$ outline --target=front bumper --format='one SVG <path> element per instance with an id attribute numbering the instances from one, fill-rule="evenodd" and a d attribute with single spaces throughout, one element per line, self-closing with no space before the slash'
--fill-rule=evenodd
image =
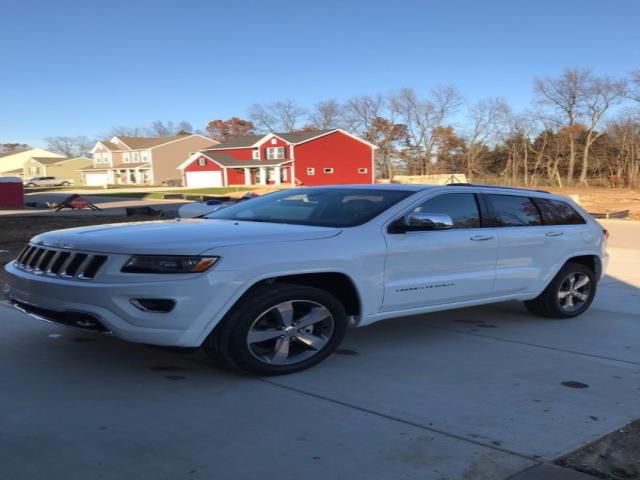
<path id="1" fill-rule="evenodd" d="M 2 292 L 14 307 L 34 317 L 56 323 L 107 332 L 128 341 L 151 344 L 177 346 L 198 347 L 224 313 L 223 308 L 237 289 L 237 285 L 227 277 L 230 272 L 222 272 L 218 274 L 196 275 L 191 278 L 169 279 L 156 282 L 134 283 L 106 283 L 97 281 L 83 282 L 40 276 L 17 269 L 12 262 L 4 266 L 9 278 Z M 131 304 L 130 300 L 136 298 L 169 298 L 175 300 L 175 308 L 169 313 L 145 312 Z"/>

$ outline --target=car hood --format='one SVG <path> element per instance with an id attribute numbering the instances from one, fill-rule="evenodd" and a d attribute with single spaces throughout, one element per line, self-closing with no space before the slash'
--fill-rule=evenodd
<path id="1" fill-rule="evenodd" d="M 232 245 L 320 239 L 337 235 L 341 232 L 337 228 L 284 224 L 223 220 L 197 219 L 179 219 L 176 220 L 124 223 L 66 229 L 44 233 L 33 238 L 32 242 L 46 246 L 104 253 L 145 254 L 198 254 L 213 248 Z"/>

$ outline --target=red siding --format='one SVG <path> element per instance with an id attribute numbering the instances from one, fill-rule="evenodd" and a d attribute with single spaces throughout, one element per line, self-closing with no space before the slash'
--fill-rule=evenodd
<path id="1" fill-rule="evenodd" d="M 373 184 L 372 157 L 372 148 L 365 144 L 341 132 L 336 132 L 296 146 L 294 151 L 295 161 L 295 177 L 304 185 L 355 184 Z M 307 175 L 307 168 L 315 168 L 315 176 Z M 330 174 L 324 173 L 324 168 L 333 168 L 334 172 Z M 361 168 L 366 168 L 368 173 L 362 174 L 357 172 Z"/>
<path id="2" fill-rule="evenodd" d="M 227 173 L 228 185 L 245 185 L 244 169 L 239 169 L 227 168 Z"/>
<path id="3" fill-rule="evenodd" d="M 294 151 L 295 161 L 294 167 L 296 184 L 309 185 L 352 184 L 372 184 L 374 176 L 371 147 L 341 132 L 335 132 L 296 146 Z M 221 171 L 222 169 L 218 164 L 204 157 L 207 161 L 206 165 L 198 165 L 198 159 L 194 160 L 184 171 Z M 227 185 L 245 185 L 244 170 L 240 169 L 227 168 Z M 290 148 L 287 143 L 276 137 L 276 142 L 272 144 L 270 139 L 260 146 L 262 160 L 266 160 L 266 149 L 272 147 L 285 147 L 285 158 L 290 159 Z M 218 150 L 217 152 L 226 153 L 240 160 L 252 160 L 252 148 Z M 291 184 L 291 168 L 287 166 L 287 179 L 282 181 L 283 184 Z M 315 175 L 307 175 L 307 168 L 315 168 Z M 333 168 L 333 173 L 324 173 L 324 168 Z M 252 162 L 257 167 L 261 166 L 258 160 Z M 359 173 L 359 169 L 366 169 L 366 173 Z"/>
<path id="4" fill-rule="evenodd" d="M 267 149 L 270 148 L 285 147 L 285 154 L 284 159 L 290 159 L 290 148 L 288 143 L 277 137 L 272 137 L 262 144 L 260 146 L 260 155 L 261 160 L 267 160 Z"/>
<path id="5" fill-rule="evenodd" d="M 190 171 L 188 172 L 207 171 L 221 171 L 222 169 L 218 164 L 203 156 L 196 159 L 187 166 L 184 170 L 185 172 Z M 206 159 L 206 165 L 201 166 L 198 161 L 201 159 Z"/>
<path id="6" fill-rule="evenodd" d="M 201 156 L 194 160 L 183 170 L 182 185 L 186 187 L 190 186 L 186 183 L 186 172 L 211 171 L 222 171 L 222 168 L 218 164 L 203 156 Z M 199 165 L 199 160 L 204 159 L 207 163 L 204 165 Z M 223 183 L 224 181 L 224 175 L 223 177 Z"/>

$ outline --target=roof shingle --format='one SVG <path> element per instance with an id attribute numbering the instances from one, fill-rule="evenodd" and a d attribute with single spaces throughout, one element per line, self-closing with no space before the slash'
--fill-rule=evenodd
<path id="1" fill-rule="evenodd" d="M 263 135 L 249 135 L 233 138 L 219 144 L 208 147 L 209 150 L 217 150 L 237 148 L 246 148 L 250 147 L 269 134 L 265 134 Z M 291 144 L 297 144 L 308 140 L 337 130 L 338 129 L 325 129 L 323 130 L 311 130 L 282 133 L 275 133 L 273 134 L 285 140 Z"/>

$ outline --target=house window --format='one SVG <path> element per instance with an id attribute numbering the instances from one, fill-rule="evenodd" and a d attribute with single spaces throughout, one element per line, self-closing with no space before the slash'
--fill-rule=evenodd
<path id="1" fill-rule="evenodd" d="M 130 163 L 131 159 L 130 155 L 127 151 L 127 153 L 124 153 L 124 160 L 123 158 L 124 163 Z"/>
<path id="2" fill-rule="evenodd" d="M 39 174 L 39 168 L 37 167 L 30 167 L 29 172 L 30 170 L 30 175 L 35 176 Z"/>
<path id="3" fill-rule="evenodd" d="M 285 148 L 283 147 L 271 147 L 266 149 L 267 151 L 267 159 L 271 160 L 280 159 L 284 159 L 285 152 Z"/>
<path id="4" fill-rule="evenodd" d="M 308 176 L 312 176 L 315 175 L 315 168 L 307 168 L 307 174 Z"/>
<path id="5" fill-rule="evenodd" d="M 272 138 L 271 140 L 271 144 L 273 145 L 277 144 L 277 140 L 276 138 Z"/>
<path id="6" fill-rule="evenodd" d="M 206 159 L 201 157 L 201 158 L 198 159 L 198 165 L 201 166 L 205 166 L 207 165 L 207 161 Z"/>
<path id="7" fill-rule="evenodd" d="M 330 174 L 334 173 L 334 169 L 329 167 L 330 168 L 324 168 L 323 171 L 325 174 Z"/>
<path id="8" fill-rule="evenodd" d="M 258 149 L 254 149 L 252 152 L 252 159 L 255 160 L 260 160 L 260 150 Z"/>
<path id="9" fill-rule="evenodd" d="M 139 162 L 139 153 L 137 152 L 133 152 L 133 162 Z"/>
<path id="10" fill-rule="evenodd" d="M 366 174 L 368 173 L 368 169 L 366 168 L 359 168 L 358 171 L 359 174 Z"/>
<path id="11" fill-rule="evenodd" d="M 147 162 L 148 160 L 148 153 L 147 151 L 143 151 L 141 154 L 141 158 L 143 162 Z"/>

